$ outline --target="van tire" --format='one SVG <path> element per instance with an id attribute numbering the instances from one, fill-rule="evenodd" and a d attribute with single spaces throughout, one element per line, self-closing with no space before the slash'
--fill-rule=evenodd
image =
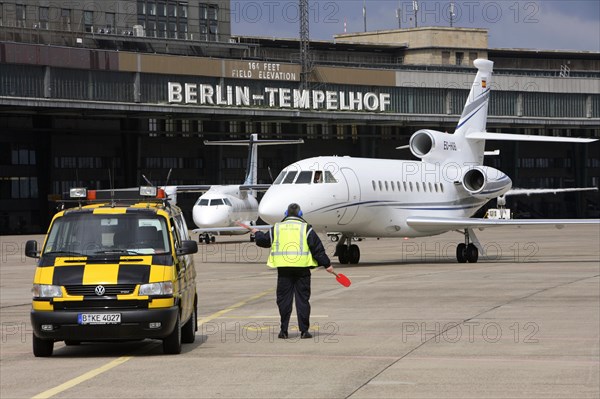
<path id="1" fill-rule="evenodd" d="M 195 340 L 196 325 L 197 321 L 197 316 L 196 307 L 194 306 L 192 314 L 189 320 L 185 324 L 182 329 L 182 343 L 193 343 Z"/>
<path id="2" fill-rule="evenodd" d="M 33 352 L 35 357 L 50 357 L 53 352 L 54 341 L 50 340 L 46 340 L 39 338 L 33 334 Z"/>
<path id="3" fill-rule="evenodd" d="M 180 354 L 182 347 L 182 330 L 180 320 L 180 314 L 178 313 L 174 329 L 168 336 L 163 339 L 163 352 L 166 354 Z"/>

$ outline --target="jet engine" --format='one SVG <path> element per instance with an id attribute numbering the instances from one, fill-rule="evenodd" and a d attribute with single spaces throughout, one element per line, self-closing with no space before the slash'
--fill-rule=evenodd
<path id="1" fill-rule="evenodd" d="M 453 135 L 433 130 L 419 130 L 412 135 L 409 142 L 409 148 L 414 156 L 421 159 L 426 162 L 442 162 L 447 160 L 459 151 L 457 141 L 457 137 Z"/>
<path id="2" fill-rule="evenodd" d="M 480 199 L 490 199 L 498 197 L 507 192 L 512 186 L 512 182 L 510 178 L 502 172 L 494 168 L 483 166 L 473 166 L 464 172 L 462 178 L 462 187 L 474 197 Z"/>

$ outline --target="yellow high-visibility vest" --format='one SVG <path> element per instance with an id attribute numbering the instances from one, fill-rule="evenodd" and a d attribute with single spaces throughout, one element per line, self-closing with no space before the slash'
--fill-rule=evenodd
<path id="1" fill-rule="evenodd" d="M 311 254 L 307 240 L 307 224 L 301 221 L 291 219 L 274 225 L 271 250 L 268 260 L 267 265 L 272 268 L 287 267 L 316 267 L 318 264 Z"/>

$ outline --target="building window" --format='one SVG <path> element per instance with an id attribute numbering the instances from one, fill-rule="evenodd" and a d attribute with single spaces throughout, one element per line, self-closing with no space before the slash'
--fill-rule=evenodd
<path id="1" fill-rule="evenodd" d="M 26 21 L 25 23 L 26 19 L 25 6 L 21 4 L 17 4 L 16 7 L 16 21 L 17 27 L 25 27 Z"/>
<path id="2" fill-rule="evenodd" d="M 456 52 L 456 65 L 459 66 L 463 65 L 464 55 L 464 53 L 462 52 Z"/>
<path id="3" fill-rule="evenodd" d="M 177 5 L 172 3 L 168 3 L 170 4 L 167 4 L 167 15 L 169 18 L 173 18 L 177 17 Z"/>
<path id="4" fill-rule="evenodd" d="M 31 199 L 38 198 L 38 188 L 37 177 L 4 177 L 0 178 L 1 194 L 0 198 L 5 199 Z"/>
<path id="5" fill-rule="evenodd" d="M 60 20 L 62 30 L 70 31 L 71 29 L 71 10 L 69 9 L 63 9 L 65 8 L 61 9 L 61 22 Z"/>
<path id="6" fill-rule="evenodd" d="M 11 153 L 11 165 L 36 165 L 36 155 L 35 151 L 30 149 L 26 147 L 18 146 L 13 146 Z"/>
<path id="7" fill-rule="evenodd" d="M 115 33 L 115 13 L 107 13 L 105 14 L 106 20 L 106 33 Z"/>
<path id="8" fill-rule="evenodd" d="M 187 15 L 188 5 L 187 1 L 183 2 L 179 2 L 174 0 L 156 2 L 152 0 L 138 0 L 137 10 L 138 12 L 138 24 L 143 25 L 146 31 L 146 36 L 177 39 L 188 39 L 188 30 Z"/>
<path id="9" fill-rule="evenodd" d="M 157 37 L 164 38 L 166 37 L 166 23 L 164 22 L 158 22 L 157 26 L 156 35 Z"/>
<path id="10" fill-rule="evenodd" d="M 165 3 L 161 2 L 158 2 L 156 6 L 156 15 L 160 17 L 162 17 L 166 16 L 166 7 Z"/>
<path id="11" fill-rule="evenodd" d="M 208 27 L 204 25 L 200 25 L 199 30 L 200 34 L 200 38 L 198 39 L 206 41 L 208 40 Z"/>
<path id="12" fill-rule="evenodd" d="M 39 7 L 39 23 L 38 27 L 41 29 L 48 29 L 49 13 L 49 8 L 47 7 Z"/>
<path id="13" fill-rule="evenodd" d="M 178 8 L 178 16 L 181 18 L 187 18 L 188 11 L 188 7 L 187 3 L 179 3 Z"/>
<path id="14" fill-rule="evenodd" d="M 218 22 L 218 6 L 210 4 L 202 3 L 199 6 L 199 20 L 200 32 L 201 40 L 217 41 L 219 33 Z"/>
<path id="15" fill-rule="evenodd" d="M 85 32 L 92 32 L 93 30 L 93 11 L 84 11 L 84 17 L 83 15 L 84 22 Z"/>

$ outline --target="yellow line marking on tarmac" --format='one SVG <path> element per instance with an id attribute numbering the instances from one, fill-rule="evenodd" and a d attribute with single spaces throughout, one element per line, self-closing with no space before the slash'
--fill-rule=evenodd
<path id="1" fill-rule="evenodd" d="M 32 399 L 47 399 L 76 386 L 124 363 L 135 357 L 134 355 L 120 357 L 102 366 L 88 372 L 78 377 L 72 379 L 54 388 L 50 389 L 32 397 Z M 269 289 L 249 298 L 241 301 L 223 310 L 216 312 L 211 315 L 196 321 L 200 324 L 213 320 L 228 312 L 232 311 L 245 305 L 252 301 L 259 299 L 275 291 L 275 289 Z"/>
<path id="2" fill-rule="evenodd" d="M 55 395 L 71 388 L 96 376 L 122 364 L 129 360 L 134 356 L 124 356 L 110 362 L 107 364 L 96 369 L 90 371 L 82 375 L 64 383 L 56 387 L 41 393 L 33 397 L 32 399 L 42 399 L 49 398 Z"/>

